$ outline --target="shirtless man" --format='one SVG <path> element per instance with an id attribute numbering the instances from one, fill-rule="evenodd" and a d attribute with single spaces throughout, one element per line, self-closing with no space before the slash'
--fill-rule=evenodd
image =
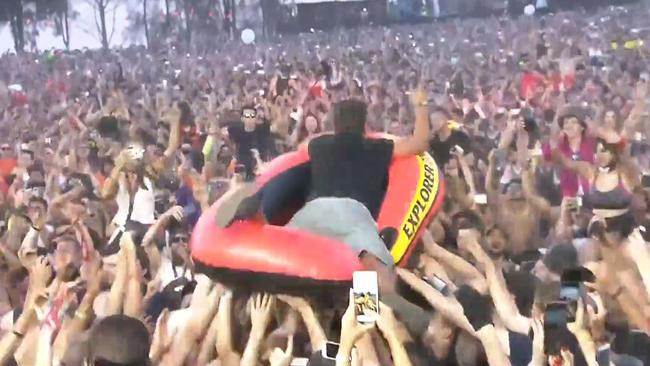
<path id="1" fill-rule="evenodd" d="M 533 176 L 534 169 L 533 164 L 527 164 L 522 173 L 522 179 L 512 179 L 506 186 L 503 195 L 499 190 L 495 152 L 493 150 L 489 156 L 489 168 L 486 178 L 486 190 L 488 198 L 488 205 L 496 220 L 496 226 L 504 232 L 509 239 L 509 246 L 506 250 L 512 255 L 516 255 L 530 249 L 535 249 L 541 245 L 536 241 L 539 237 L 539 223 L 541 219 L 551 219 L 551 207 L 547 200 L 537 195 L 533 186 Z"/>

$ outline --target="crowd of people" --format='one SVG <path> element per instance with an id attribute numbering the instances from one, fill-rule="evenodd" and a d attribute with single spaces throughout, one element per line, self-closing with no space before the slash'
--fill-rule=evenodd
<path id="1" fill-rule="evenodd" d="M 248 45 L 229 40 L 212 53 L 193 54 L 177 44 L 155 53 L 136 47 L 112 50 L 6 54 L 0 57 L 0 317 L 0 365 L 391 365 L 524 365 L 650 365 L 650 174 L 648 87 L 648 6 L 633 5 L 531 17 L 454 20 L 424 25 L 314 32 Z M 348 293 L 265 294 L 225 286 L 195 270 L 188 244 L 199 216 L 217 199 L 253 181 L 268 161 L 338 127 L 342 118 L 352 118 L 366 130 L 414 137 L 374 148 L 378 160 L 428 150 L 444 173 L 446 200 L 407 262 L 395 267 L 371 250 L 380 260 L 380 318 L 372 324 L 358 323 Z M 322 351 L 330 341 L 339 345 L 333 357 Z M 320 153 L 344 156 L 319 144 Z"/>

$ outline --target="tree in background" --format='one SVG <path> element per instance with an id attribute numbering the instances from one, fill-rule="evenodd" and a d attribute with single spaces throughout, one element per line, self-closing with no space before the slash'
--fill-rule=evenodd
<path id="1" fill-rule="evenodd" d="M 108 49 L 115 30 L 116 10 L 119 4 L 118 0 L 85 0 L 85 2 L 93 8 L 95 24 L 98 37 L 104 49 Z M 107 17 L 111 17 L 111 22 L 110 31 L 107 24 Z"/>
<path id="2" fill-rule="evenodd" d="M 24 23 L 23 12 L 23 0 L 0 0 L 0 22 L 9 22 L 16 52 L 23 52 L 25 45 Z"/>
<path id="3" fill-rule="evenodd" d="M 144 34 L 146 48 L 151 48 L 152 44 L 152 41 L 150 37 L 150 22 L 156 22 L 149 19 L 149 15 L 151 12 L 149 0 L 140 0 L 142 4 L 132 3 L 133 7 L 128 9 L 127 22 L 129 23 L 124 31 L 124 38 L 133 43 L 140 43 L 142 34 Z M 164 33 L 157 33 L 158 37 L 162 37 Z M 154 8 L 154 13 L 160 9 Z M 154 7 L 156 7 L 156 2 L 154 2 Z"/>
<path id="4" fill-rule="evenodd" d="M 61 37 L 66 49 L 70 49 L 70 20 L 75 19 L 80 14 L 72 9 L 71 9 L 68 0 L 36 0 L 36 18 L 37 22 L 53 26 L 56 35 Z"/>

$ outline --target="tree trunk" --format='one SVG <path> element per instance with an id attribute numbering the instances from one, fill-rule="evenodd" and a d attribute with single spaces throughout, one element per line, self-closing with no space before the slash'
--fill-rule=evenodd
<path id="1" fill-rule="evenodd" d="M 107 0 L 95 0 L 98 6 L 98 10 L 100 19 L 100 25 L 101 41 L 103 49 L 108 49 L 109 45 L 106 24 L 106 14 Z"/>
<path id="2" fill-rule="evenodd" d="M 229 0 L 231 4 L 230 3 L 231 9 L 232 29 L 233 37 L 235 37 L 237 36 L 237 32 L 236 13 L 236 9 L 237 5 L 236 0 Z"/>
<path id="3" fill-rule="evenodd" d="M 10 22 L 11 30 L 14 42 L 14 46 L 17 53 L 24 51 L 25 41 L 24 34 L 23 11 L 22 0 L 15 0 L 15 5 L 12 9 L 13 11 L 10 18 Z"/>
<path id="4" fill-rule="evenodd" d="M 63 14 L 62 31 L 63 41 L 66 48 L 68 51 L 70 48 L 70 40 L 69 25 L 68 10 L 67 7 Z"/>
<path id="5" fill-rule="evenodd" d="M 191 6 L 189 0 L 184 0 L 183 5 L 184 3 L 185 23 L 185 35 L 187 48 L 188 52 L 191 48 L 192 31 L 191 14 Z"/>
<path id="6" fill-rule="evenodd" d="M 170 26 L 170 5 L 169 0 L 165 0 L 165 4 L 164 2 L 165 8 L 165 21 L 164 28 L 165 34 L 168 34 Z"/>
<path id="7" fill-rule="evenodd" d="M 270 23 L 270 19 L 267 18 L 270 16 L 268 9 L 268 0 L 260 0 L 260 5 L 262 12 L 262 26 L 263 36 L 266 40 L 269 36 L 269 33 L 268 28 Z"/>
<path id="8" fill-rule="evenodd" d="M 224 0 L 222 1 L 223 7 L 224 25 L 224 29 L 230 38 L 231 36 L 232 38 L 231 21 L 231 10 L 229 0 Z"/>
<path id="9" fill-rule="evenodd" d="M 149 32 L 148 19 L 148 14 L 147 10 L 148 0 L 143 0 L 143 15 L 144 27 L 145 35 L 146 47 L 149 48 L 150 46 Z"/>

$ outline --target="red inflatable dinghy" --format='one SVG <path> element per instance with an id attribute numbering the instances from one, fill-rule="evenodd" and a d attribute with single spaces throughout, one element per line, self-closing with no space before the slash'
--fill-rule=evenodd
<path id="1" fill-rule="evenodd" d="M 192 235 L 191 253 L 198 270 L 222 282 L 274 292 L 295 289 L 303 290 L 316 283 L 320 289 L 332 286 L 349 285 L 354 271 L 362 269 L 357 256 L 343 243 L 300 230 L 282 227 L 306 201 L 309 187 L 309 156 L 304 146 L 297 151 L 283 155 L 270 162 L 256 181 L 255 192 L 261 193 L 261 210 L 268 223 L 256 220 L 237 222 L 226 228 L 218 226 L 216 218 L 223 204 L 223 199 L 216 202 L 199 220 Z M 444 183 L 438 167 L 428 153 L 420 155 L 393 159 L 390 167 L 388 184 L 378 219 L 378 229 L 397 264 L 405 262 L 423 230 L 429 223 L 441 205 L 444 197 Z"/>

